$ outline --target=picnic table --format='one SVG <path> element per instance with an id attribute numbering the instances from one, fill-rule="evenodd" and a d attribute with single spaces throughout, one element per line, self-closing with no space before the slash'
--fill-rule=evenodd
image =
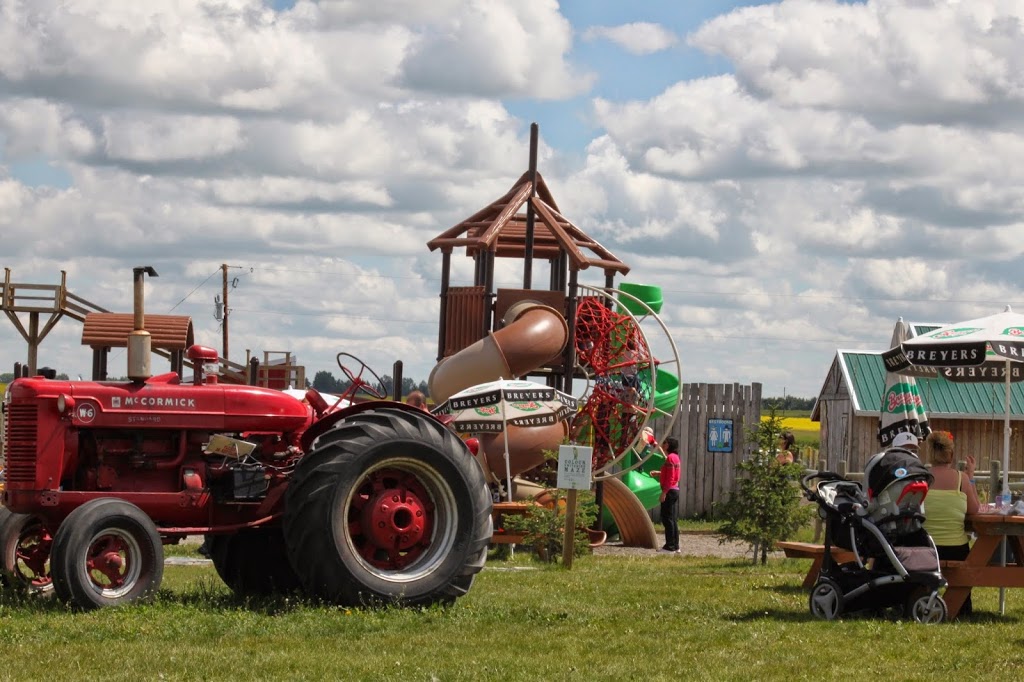
<path id="1" fill-rule="evenodd" d="M 957 616 L 971 588 L 976 587 L 1024 587 L 1024 516 L 1005 516 L 988 512 L 966 516 L 966 523 L 978 536 L 965 561 L 942 561 L 942 572 L 948 583 L 944 596 L 950 620 Z M 1005 538 L 1008 544 L 1007 557 L 1011 557 L 1010 548 L 1015 550 L 1016 561 L 1005 566 L 989 565 L 999 561 L 998 551 L 1001 541 Z"/>
<path id="2" fill-rule="evenodd" d="M 782 550 L 787 558 L 809 558 L 813 560 L 803 582 L 803 588 L 808 589 L 814 585 L 820 572 L 824 559 L 825 549 L 823 545 L 811 543 L 781 541 L 776 543 L 777 548 Z M 835 563 L 845 563 L 854 560 L 855 554 L 851 551 L 832 546 L 829 551 Z"/>

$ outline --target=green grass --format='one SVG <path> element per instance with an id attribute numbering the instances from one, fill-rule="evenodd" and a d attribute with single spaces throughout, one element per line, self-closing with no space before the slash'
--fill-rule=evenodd
<path id="1" fill-rule="evenodd" d="M 154 604 L 85 613 L 70 612 L 58 603 L 27 600 L 9 590 L 0 591 L 0 679 L 34 680 L 241 679 L 460 680 L 708 680 L 892 678 L 895 670 L 899 680 L 1016 678 L 1024 662 L 1020 631 L 1024 614 L 1024 595 L 1011 591 L 1007 616 L 996 616 L 997 589 L 975 591 L 976 609 L 986 612 L 970 623 L 929 626 L 857 617 L 830 624 L 812 619 L 800 584 L 808 561 L 776 559 L 763 567 L 740 561 L 655 555 L 640 557 L 583 557 L 570 571 L 536 564 L 522 551 L 512 561 L 491 561 L 468 595 L 450 609 L 368 611 L 317 606 L 286 598 L 248 603 L 231 597 L 208 566 L 167 566 L 163 589 Z"/>

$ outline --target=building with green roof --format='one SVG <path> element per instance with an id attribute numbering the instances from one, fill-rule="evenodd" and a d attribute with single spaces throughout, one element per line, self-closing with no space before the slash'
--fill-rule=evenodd
<path id="1" fill-rule="evenodd" d="M 886 381 L 886 372 L 880 351 L 838 350 L 812 412 L 811 419 L 820 422 L 821 447 L 820 458 L 825 459 L 830 470 L 838 470 L 840 461 L 845 461 L 850 471 L 862 470 L 867 458 L 881 449 L 878 439 L 881 402 Z M 939 378 L 916 378 L 931 429 L 949 431 L 953 434 L 957 457 L 962 460 L 969 454 L 976 456 L 978 470 L 988 470 L 991 460 L 1001 462 L 1003 449 L 1004 397 L 1005 386 L 1001 383 L 955 383 Z M 1017 471 L 1024 469 L 1024 385 L 1014 384 L 1011 390 L 1011 439 L 1010 470 Z M 916 336 L 940 325 L 910 325 Z"/>

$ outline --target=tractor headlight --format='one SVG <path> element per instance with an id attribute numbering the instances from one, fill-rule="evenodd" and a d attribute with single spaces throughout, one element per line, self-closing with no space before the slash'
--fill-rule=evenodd
<path id="1" fill-rule="evenodd" d="M 56 403 L 58 412 L 62 415 L 67 415 L 73 410 L 75 402 L 73 398 L 62 393 L 58 397 Z"/>

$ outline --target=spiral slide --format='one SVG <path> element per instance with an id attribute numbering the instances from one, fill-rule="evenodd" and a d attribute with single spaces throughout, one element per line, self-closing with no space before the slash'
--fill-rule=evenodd
<path id="1" fill-rule="evenodd" d="M 655 451 L 641 467 L 622 475 L 621 482 L 637 499 L 645 512 L 658 506 L 661 492 L 660 483 L 650 472 L 661 469 L 665 456 Z M 620 290 L 639 299 L 647 308 L 628 297 L 620 296 L 619 307 L 641 318 L 651 312 L 659 313 L 663 303 L 661 287 L 624 282 L 619 286 Z M 603 525 L 612 533 L 618 531 L 624 543 L 630 545 L 630 536 L 638 534 L 646 536 L 646 527 L 641 524 L 627 522 L 633 516 L 624 510 L 617 513 L 616 507 L 627 508 L 633 506 L 631 500 L 607 504 L 603 518 Z M 654 408 L 667 413 L 672 412 L 678 402 L 680 383 L 677 375 L 659 368 L 655 371 L 654 382 L 655 387 Z M 624 463 L 627 468 L 636 462 L 640 454 L 631 454 Z M 650 383 L 650 370 L 641 373 L 641 380 Z M 623 520 L 621 529 L 617 527 L 616 519 Z M 611 494 L 616 497 L 621 491 L 615 490 Z M 606 489 L 606 499 L 610 492 Z M 644 541 L 637 537 L 636 542 Z"/>
<path id="2" fill-rule="evenodd" d="M 510 307 L 505 316 L 502 327 L 479 341 L 438 363 L 432 371 L 428 380 L 430 395 L 435 402 L 440 403 L 459 391 L 474 385 L 504 378 L 513 378 L 525 375 L 555 358 L 562 352 L 568 340 L 568 327 L 561 312 L 534 301 L 521 301 Z M 557 449 L 568 434 L 568 425 L 564 421 L 554 425 L 538 427 L 508 427 L 509 459 L 512 477 L 544 462 L 544 451 Z M 478 459 L 488 480 L 503 480 L 506 476 L 504 435 L 500 434 L 486 434 L 479 437 L 481 446 Z M 516 499 L 526 499 L 521 495 L 516 495 Z"/>

